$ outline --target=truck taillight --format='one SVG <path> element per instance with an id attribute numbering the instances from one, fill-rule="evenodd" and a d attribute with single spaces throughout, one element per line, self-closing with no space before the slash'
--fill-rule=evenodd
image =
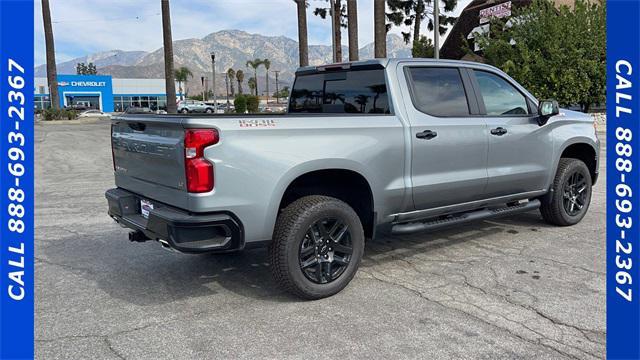
<path id="1" fill-rule="evenodd" d="M 185 150 L 185 166 L 187 190 L 194 193 L 208 192 L 213 190 L 214 184 L 213 164 L 208 161 L 204 157 L 204 149 L 208 146 L 218 143 L 219 139 L 219 133 L 214 129 L 187 129 L 185 132 L 184 144 Z"/>

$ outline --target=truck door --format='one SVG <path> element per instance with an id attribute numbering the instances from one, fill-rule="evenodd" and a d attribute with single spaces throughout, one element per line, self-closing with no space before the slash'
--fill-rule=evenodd
<path id="1" fill-rule="evenodd" d="M 403 71 L 407 81 L 409 96 L 405 96 L 405 103 L 411 127 L 411 175 L 414 205 L 417 210 L 433 208 L 484 199 L 484 190 L 487 183 L 487 165 L 488 137 L 486 121 L 483 117 L 479 116 L 477 103 L 467 71 L 456 67 L 430 66 L 406 66 Z"/>
<path id="2" fill-rule="evenodd" d="M 496 197 L 544 190 L 550 177 L 550 164 L 552 164 L 553 140 L 551 136 L 551 127 L 537 125 L 537 113 L 534 103 L 509 80 L 497 73 L 481 70 L 473 70 L 469 72 L 477 92 L 478 102 L 481 113 L 485 114 L 489 133 L 488 178 L 486 193 L 487 197 Z"/>

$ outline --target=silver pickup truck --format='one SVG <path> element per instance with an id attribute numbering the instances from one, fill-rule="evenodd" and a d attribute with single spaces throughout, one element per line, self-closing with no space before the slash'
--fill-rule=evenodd
<path id="1" fill-rule="evenodd" d="M 164 247 L 187 253 L 226 252 L 267 245 L 274 277 L 285 289 L 303 298 L 314 299 L 333 295 L 345 287 L 355 275 L 363 254 L 365 241 L 380 231 L 405 234 L 538 209 L 546 222 L 560 226 L 577 224 L 584 216 L 590 204 L 591 188 L 598 178 L 599 142 L 592 119 L 585 114 L 559 109 L 556 101 L 539 101 L 502 71 L 490 66 L 470 62 L 417 59 L 384 59 L 298 69 L 286 115 L 129 115 L 113 118 L 111 134 L 116 188 L 106 191 L 110 217 L 130 230 L 130 241 L 158 240 Z"/>

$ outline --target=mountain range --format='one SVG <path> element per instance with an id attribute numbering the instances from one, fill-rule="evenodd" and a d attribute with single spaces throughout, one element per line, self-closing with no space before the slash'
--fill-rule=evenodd
<path id="1" fill-rule="evenodd" d="M 298 63 L 298 42 L 285 36 L 267 36 L 249 33 L 239 30 L 221 30 L 199 39 L 195 38 L 173 41 L 175 68 L 184 66 L 190 69 L 193 74 L 186 87 L 190 93 L 200 93 L 202 89 L 200 76 L 211 78 L 211 64 L 210 53 L 216 53 L 216 89 L 219 95 L 225 88 L 225 80 L 224 73 L 230 68 L 245 72 L 245 79 L 242 86 L 245 93 L 249 91 L 246 82 L 253 74 L 253 69 L 246 67 L 246 62 L 257 58 L 270 60 L 269 88 L 272 93 L 275 89 L 274 70 L 279 70 L 279 87 L 291 86 Z M 117 78 L 164 78 L 164 56 L 163 47 L 151 52 L 111 50 L 77 58 L 57 64 L 57 73 L 62 74 L 75 74 L 77 62 L 93 62 L 96 66 L 99 74 L 107 74 Z M 387 56 L 392 57 L 411 57 L 411 50 L 399 36 L 390 33 L 387 38 Z M 332 47 L 324 45 L 309 45 L 309 64 L 316 65 L 330 63 L 332 59 Z M 359 49 L 360 60 L 373 58 L 373 42 Z M 265 68 L 261 66 L 258 72 L 259 91 L 265 90 Z M 35 67 L 35 77 L 46 77 L 46 64 Z M 344 62 L 348 56 L 348 48 L 343 46 Z M 233 86 L 237 88 L 237 81 Z"/>

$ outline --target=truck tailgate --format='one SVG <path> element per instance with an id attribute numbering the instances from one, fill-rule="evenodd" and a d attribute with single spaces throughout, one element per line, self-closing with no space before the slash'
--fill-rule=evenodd
<path id="1" fill-rule="evenodd" d="M 117 186 L 159 201 L 180 207 L 185 207 L 188 197 L 185 182 L 184 151 L 184 130 L 182 126 L 182 119 L 177 117 L 127 116 L 113 119 L 111 136 L 116 182 Z"/>

